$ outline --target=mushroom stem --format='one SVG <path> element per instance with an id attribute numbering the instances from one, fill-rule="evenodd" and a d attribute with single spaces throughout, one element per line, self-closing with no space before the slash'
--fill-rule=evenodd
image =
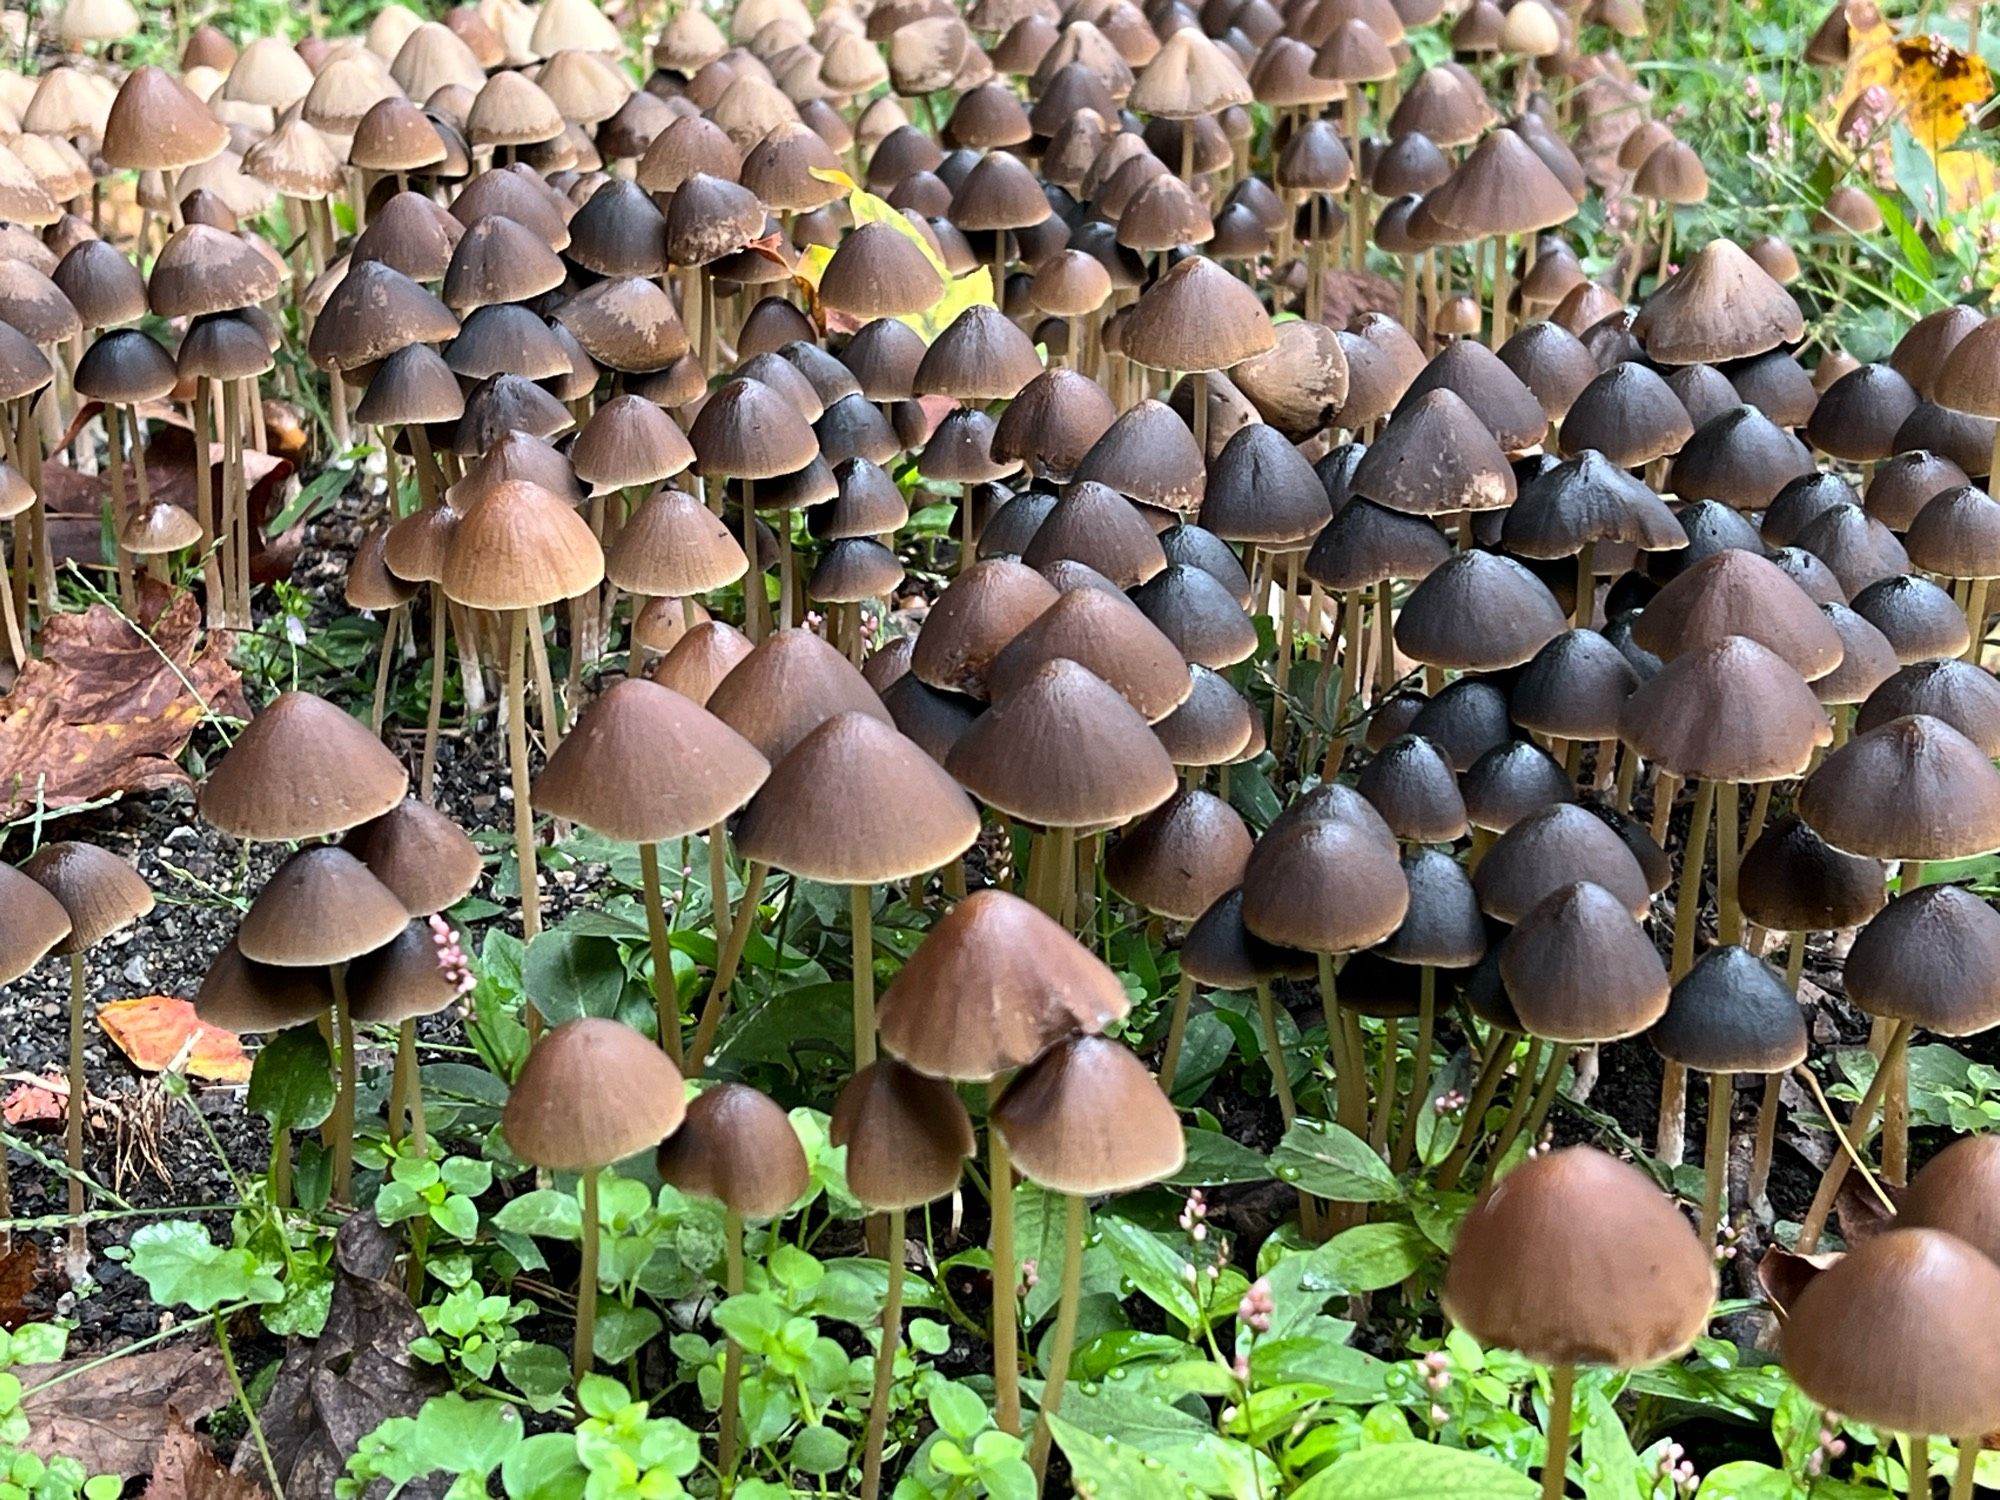
<path id="1" fill-rule="evenodd" d="M 1788 986 L 1796 996 L 1800 987 L 1807 935 L 1803 930 L 1790 934 L 1786 970 L 1786 981 Z"/>
<path id="2" fill-rule="evenodd" d="M 764 571 L 759 556 L 754 499 L 754 482 L 745 478 L 742 482 L 741 515 L 742 546 L 750 565 L 744 579 L 744 605 L 745 633 L 753 643 L 761 642 L 766 632 L 765 614 L 768 606 L 765 594 Z"/>
<path id="3" fill-rule="evenodd" d="M 541 930 L 534 838 L 534 824 L 528 768 L 524 658 L 527 652 L 528 612 L 522 609 L 509 610 L 509 636 L 505 680 L 509 751 L 514 807 L 515 836 L 524 940 L 531 941 Z"/>
<path id="4" fill-rule="evenodd" d="M 1064 1263 L 1060 1297 L 1029 1460 L 1039 1489 L 1045 1474 L 1053 1435 L 1048 1421 L 1058 1413 L 1076 1338 L 1084 1244 L 1085 1202 L 1079 1195 L 1065 1195 Z"/>
<path id="5" fill-rule="evenodd" d="M 331 1200 L 346 1205 L 352 1201 L 352 1167 L 357 1069 L 354 1026 L 346 988 L 346 964 L 329 965 L 332 1000 L 333 1025 L 339 1053 L 339 1070 L 333 1123 Z"/>
<path id="6" fill-rule="evenodd" d="M 1619 746 L 1619 762 L 1614 785 L 1613 807 L 1621 813 L 1630 811 L 1640 756 L 1630 747 L 1621 742 Z"/>
<path id="7" fill-rule="evenodd" d="M 226 618 L 225 588 L 222 565 L 217 555 L 217 539 L 212 492 L 212 474 L 209 459 L 210 404 L 209 381 L 203 377 L 197 379 L 192 407 L 195 494 L 206 599 L 206 613 L 209 626 L 216 629 Z"/>
<path id="8" fill-rule="evenodd" d="M 1208 440 L 1209 424 L 1207 371 L 1194 371 L 1191 380 L 1191 401 L 1192 429 L 1198 451 L 1205 465 L 1208 461 Z"/>
<path id="9" fill-rule="evenodd" d="M 1958 1445 L 1956 1456 L 1956 1468 L 1950 1491 L 1950 1500 L 1972 1500 L 1977 1459 L 1983 1447 L 1982 1436 L 1971 1435 L 1962 1439 Z"/>
<path id="10" fill-rule="evenodd" d="M 1438 1180 L 1439 1190 L 1448 1191 L 1457 1187 L 1469 1159 L 1480 1141 L 1484 1116 L 1495 1095 L 1513 1052 L 1513 1033 L 1495 1028 L 1462 1118 L 1460 1138 L 1441 1168 Z"/>
<path id="11" fill-rule="evenodd" d="M 660 873 L 658 842 L 641 843 L 639 849 L 650 953 L 653 967 L 652 976 L 659 1044 L 678 1068 L 681 1062 L 681 1018 L 677 988 L 673 979 L 670 957 L 670 945 Z"/>
<path id="12" fill-rule="evenodd" d="M 1157 1079 L 1161 1091 L 1171 1097 L 1176 1078 L 1195 981 L 1184 969 L 1177 984 L 1176 995 Z M 1260 985 L 1260 998 L 1268 987 Z M 1267 1026 L 1267 1043 L 1272 1033 Z"/>
<path id="13" fill-rule="evenodd" d="M 399 604 L 393 606 L 386 617 L 378 655 L 378 667 L 371 708 L 371 730 L 379 736 L 384 722 L 388 687 L 392 674 L 392 664 L 400 624 L 406 608 Z"/>
<path id="14" fill-rule="evenodd" d="M 132 558 L 120 539 L 124 526 L 132 513 L 128 503 L 124 475 L 124 447 L 121 408 L 115 403 L 105 402 L 102 411 L 102 419 L 108 441 L 107 466 L 110 472 L 114 521 L 112 530 L 117 580 L 117 591 L 121 606 L 129 616 L 136 614 Z"/>
<path id="15" fill-rule="evenodd" d="M 1356 686 L 1360 667 L 1362 624 L 1362 590 L 1348 590 L 1343 597 L 1341 610 L 1343 639 L 1340 672 L 1331 716 L 1334 732 L 1323 769 L 1323 779 L 1331 780 L 1338 770 L 1345 751 L 1345 741 L 1338 731 Z"/>
<path id="16" fill-rule="evenodd" d="M 1811 1254 L 1817 1247 L 1837 1195 L 1859 1147 L 1873 1125 L 1897 1063 L 1906 1055 L 1913 1024 L 1904 1018 L 1894 1021 L 1883 1057 L 1844 1134 L 1834 1125 L 1843 1149 L 1837 1151 L 1825 1169 L 1813 1199 L 1801 1224 L 1795 1248 L 1799 1254 Z"/>
<path id="17" fill-rule="evenodd" d="M 428 1143 L 420 1068 L 417 1057 L 415 1019 L 405 1019 L 399 1030 L 398 1049 L 395 1064 L 395 1082 L 401 1092 L 402 1108 L 392 1111 L 391 1125 L 392 1135 L 400 1127 L 402 1111 L 407 1110 L 413 1151 L 420 1156 L 427 1155 Z"/>
<path id="18" fill-rule="evenodd" d="M 854 1040 L 854 1066 L 856 1071 L 876 1061 L 875 988 L 872 949 L 872 887 L 865 884 L 850 886 L 851 963 L 852 973 Z"/>
<path id="19" fill-rule="evenodd" d="M 1655 776 L 1653 796 L 1653 812 L 1649 830 L 1655 842 L 1664 845 L 1667 829 L 1671 819 L 1673 804 L 1681 784 L 1680 778 L 1662 769 L 1658 769 Z"/>
<path id="20" fill-rule="evenodd" d="M 1594 617 L 1595 597 L 1595 542 L 1587 540 L 1576 555 L 1575 601 L 1572 612 L 1572 623 L 1577 629 L 1589 628 Z"/>
<path id="21" fill-rule="evenodd" d="M 1912 1500 L 1927 1500 L 1930 1495 L 1930 1461 L 1928 1436 L 1921 1434 L 1905 1434 L 1907 1457 L 1907 1482 L 1906 1495 Z"/>
<path id="22" fill-rule="evenodd" d="M 1754 1209 L 1765 1199 L 1773 1156 L 1777 1115 L 1781 1096 L 1782 1074 L 1774 1073 L 1766 1077 L 1760 1107 L 1751 1163 L 1746 1186 L 1746 1198 Z"/>
<path id="23" fill-rule="evenodd" d="M 1739 795 L 1737 784 L 1726 782 L 1716 785 L 1715 829 L 1718 899 L 1718 942 L 1727 945 L 1740 942 L 1742 934 L 1741 914 L 1738 896 L 1738 874 L 1740 847 L 1738 835 Z"/>
<path id="24" fill-rule="evenodd" d="M 1574 1053 L 1571 1047 L 1562 1043 L 1555 1043 L 1549 1068 L 1545 1071 L 1523 1129 L 1523 1133 L 1531 1144 L 1538 1142 L 1558 1091 L 1564 1069 L 1570 1065 Z"/>
<path id="25" fill-rule="evenodd" d="M 586 1171 L 581 1177 L 582 1197 L 581 1213 L 582 1219 L 581 1261 L 578 1275 L 577 1310 L 572 1359 L 573 1377 L 579 1381 L 592 1368 L 598 1285 L 599 1244 L 599 1192 L 597 1171 Z M 736 1224 L 737 1236 L 729 1245 L 732 1263 L 740 1263 L 740 1222 Z M 726 1231 L 734 1216 L 725 1214 Z M 725 1433 L 729 1432 L 730 1425 L 725 1415 Z"/>
<path id="26" fill-rule="evenodd" d="M 1274 757 L 1281 766 L 1284 761 L 1284 742 L 1291 662 L 1293 653 L 1300 552 L 1295 549 L 1284 553 L 1282 560 L 1282 578 L 1278 586 L 1277 640 L 1269 742 Z"/>
<path id="27" fill-rule="evenodd" d="M 69 1255 L 76 1270 L 87 1270 L 88 1254 L 84 1178 L 84 1119 L 87 1085 L 84 1064 L 84 1030 L 86 997 L 84 953 L 80 950 L 69 954 L 70 977 L 68 1091 L 66 1114 L 66 1160 L 69 1171 L 67 1199 L 70 1218 Z"/>
<path id="28" fill-rule="evenodd" d="M 876 1500 L 880 1490 L 882 1458 L 896 1354 L 900 1345 L 904 1272 L 905 1209 L 893 1208 L 887 1214 L 889 1250 L 887 1287 L 878 1338 L 873 1387 L 865 1442 L 861 1500 Z"/>
<path id="29" fill-rule="evenodd" d="M 1739 851 L 1748 849 L 1757 839 L 1765 827 L 1774 786 L 1773 781 L 1764 781 L 1757 784 L 1748 820 L 1744 827 L 1738 845 Z"/>
<path id="30" fill-rule="evenodd" d="M 757 903 L 769 866 L 753 861 L 747 866 L 743 895 L 727 941 L 719 955 L 713 983 L 688 1054 L 688 1077 L 699 1077 L 727 1004 L 728 993 L 742 959 L 749 935 L 756 923 Z"/>
<path id="31" fill-rule="evenodd" d="M 1003 1137 L 988 1123 L 989 1171 L 990 1250 L 992 1293 L 991 1328 L 995 1367 L 995 1423 L 1002 1431 L 1019 1436 L 1021 1425 L 1019 1381 L 1018 1289 L 1011 1158 Z M 988 1114 L 1003 1087 L 997 1078 L 987 1084 Z"/>
<path id="32" fill-rule="evenodd" d="M 1709 826 L 1716 806 L 1716 783 L 1704 780 L 1699 785 L 1684 852 L 1680 884 L 1676 898 L 1671 976 L 1676 983 L 1692 968 Z M 1668 1061 L 1663 1068 L 1660 1109 L 1656 1129 L 1657 1152 L 1662 1162 L 1677 1166 L 1682 1159 L 1685 1144 L 1686 1070 L 1680 1063 Z"/>
<path id="33" fill-rule="evenodd" d="M 718 1457 L 724 1492 L 730 1489 L 736 1460 L 743 1349 L 731 1337 L 726 1342 L 718 1440 Z M 725 1293 L 731 1297 L 742 1294 L 744 1283 L 743 1223 L 740 1214 L 725 1207 L 724 1218 L 725 1255 Z"/>
<path id="34" fill-rule="evenodd" d="M 1572 1365 L 1561 1364 L 1551 1367 L 1545 1454 L 1541 1478 L 1542 1500 L 1561 1500 L 1565 1490 L 1575 1371 Z"/>
<path id="35" fill-rule="evenodd" d="M 1353 1036 L 1338 1005 L 1337 984 L 1331 953 L 1317 954 L 1318 977 L 1322 1007 L 1335 1069 L 1336 1121 L 1353 1135 L 1366 1138 L 1367 1087 L 1364 1073 L 1365 1059 L 1352 1045 Z"/>
<path id="36" fill-rule="evenodd" d="M 1296 1104 L 1276 1017 L 1276 1009 L 1269 980 L 1259 980 L 1256 985 L 1256 997 L 1267 1065 L 1270 1071 L 1284 1126 L 1289 1129 L 1296 1118 Z M 1315 1202 L 1311 1195 L 1302 1190 L 1298 1194 L 1300 1225 L 1309 1242 L 1319 1239 L 1318 1217 Z"/>
<path id="37" fill-rule="evenodd" d="M 1733 1093 L 1733 1076 L 1726 1072 L 1710 1073 L 1704 1168 L 1704 1192 L 1699 1232 L 1704 1244 L 1712 1244 L 1724 1213 L 1726 1197 L 1727 1168 L 1730 1137 L 1730 1115 Z"/>
<path id="38" fill-rule="evenodd" d="M 1397 680 L 1395 648 L 1393 638 L 1393 579 L 1385 577 L 1377 582 L 1375 600 L 1376 627 L 1379 650 L 1377 658 L 1377 701 L 1386 701 L 1391 695 Z"/>
<path id="39" fill-rule="evenodd" d="M 734 924 L 728 897 L 728 861 L 726 824 L 719 822 L 709 828 L 707 843 L 710 884 L 711 914 L 718 946 L 725 944 Z"/>
<path id="40" fill-rule="evenodd" d="M 1431 1078 L 1435 1032 L 1436 998 L 1436 971 L 1432 965 L 1423 965 L 1420 970 L 1419 1018 L 1413 1057 L 1413 1075 L 1402 1125 L 1399 1131 L 1391 1160 L 1392 1168 L 1399 1173 L 1408 1165 L 1413 1155 L 1419 1118 L 1427 1102 Z"/>
<path id="41" fill-rule="evenodd" d="M 434 799 L 437 750 L 442 710 L 447 653 L 446 631 L 448 607 L 440 584 L 434 582 L 429 585 L 431 624 L 431 671 L 429 701 L 420 764 L 419 790 L 421 799 L 428 803 Z"/>

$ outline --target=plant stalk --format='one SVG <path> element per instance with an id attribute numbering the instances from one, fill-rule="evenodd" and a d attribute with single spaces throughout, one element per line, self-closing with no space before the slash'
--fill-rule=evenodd
<path id="1" fill-rule="evenodd" d="M 1029 1460 L 1039 1488 L 1044 1478 L 1053 1436 L 1048 1420 L 1057 1415 L 1075 1345 L 1084 1249 L 1085 1202 L 1079 1195 L 1065 1195 L 1064 1267 L 1057 1314 Z"/>
<path id="2" fill-rule="evenodd" d="M 861 1500 L 876 1500 L 880 1490 L 883 1452 L 895 1361 L 901 1340 L 904 1263 L 905 1209 L 891 1208 L 887 1214 L 889 1250 L 887 1288 L 878 1337 L 873 1387 L 865 1441 Z"/>

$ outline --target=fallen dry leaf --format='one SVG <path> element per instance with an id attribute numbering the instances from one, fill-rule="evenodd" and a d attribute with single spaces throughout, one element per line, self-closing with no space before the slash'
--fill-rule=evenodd
<path id="1" fill-rule="evenodd" d="M 1768 1301 L 1781 1320 L 1810 1281 L 1843 1258 L 1841 1251 L 1804 1255 L 1773 1245 L 1757 1263 L 1757 1279 Z"/>
<path id="2" fill-rule="evenodd" d="M 207 1438 L 191 1431 L 178 1411 L 169 1409 L 169 1428 L 159 1447 L 143 1500 L 260 1500 L 267 1492 L 247 1478 L 230 1473 L 219 1463 Z"/>
<path id="3" fill-rule="evenodd" d="M 414 1416 L 428 1398 L 446 1388 L 443 1373 L 414 1359 L 409 1341 L 424 1334 L 424 1326 L 400 1287 L 396 1272 L 401 1242 L 370 1214 L 354 1214 L 337 1231 L 334 1250 L 335 1278 L 326 1325 L 317 1341 L 292 1340 L 261 1414 L 268 1445 L 287 1500 L 334 1500 L 334 1487 L 361 1438 L 392 1416 Z M 440 1500 L 445 1486 L 429 1475 L 403 1488 L 405 1500 Z M 252 1443 L 241 1445 L 232 1464 L 236 1474 L 261 1475 L 261 1459 Z"/>
<path id="4" fill-rule="evenodd" d="M 8 1236 L 8 1248 L 0 1254 L 0 1326 L 12 1331 L 35 1316 L 26 1303 L 39 1279 L 42 1267 L 41 1247 L 27 1235 Z"/>
<path id="5" fill-rule="evenodd" d="M 45 1459 L 63 1453 L 80 1461 L 88 1472 L 132 1477 L 151 1473 L 172 1421 L 200 1418 L 230 1402 L 232 1395 L 221 1356 L 212 1342 L 186 1343 L 117 1357 L 88 1369 L 89 1358 L 55 1365 L 20 1367 L 15 1371 L 27 1392 L 22 1406 L 29 1423 L 28 1449 Z M 35 1388 L 73 1368 L 78 1372 L 43 1390 Z"/>
<path id="6" fill-rule="evenodd" d="M 253 1067 L 236 1034 L 199 1020 L 191 1002 L 175 997 L 153 995 L 105 1003 L 97 1009 L 98 1024 L 135 1066 L 146 1072 L 162 1072 L 184 1057 L 180 1065 L 189 1076 L 230 1083 L 247 1082 Z"/>
<path id="7" fill-rule="evenodd" d="M 40 655 L 30 660 L 0 703 L 0 818 L 13 818 L 38 804 L 56 809 L 122 791 L 154 790 L 191 784 L 175 760 L 204 714 L 247 720 L 240 676 L 228 660 L 229 636 L 217 634 L 201 642 L 199 603 L 190 595 L 168 596 L 155 584 L 141 595 L 141 619 L 152 621 L 147 635 L 103 604 L 78 614 L 57 614 L 42 630 Z"/>
<path id="8" fill-rule="evenodd" d="M 1851 157 L 1851 143 L 1838 140 L 1832 130 L 1867 89 L 1880 86 L 1892 101 L 1893 117 L 1906 126 L 1917 144 L 1931 159 L 1939 181 L 1900 184 L 1912 196 L 1942 192 L 1944 203 L 1930 205 L 1930 216 L 1946 227 L 1950 219 L 1987 200 L 2000 186 L 2000 173 L 1983 149 L 1953 149 L 1993 93 L 1993 74 L 1981 58 L 1968 56 L 1933 35 L 1899 37 L 1874 0 L 1851 0 L 1848 6 L 1849 52 L 1841 87 L 1828 107 L 1821 134 Z"/>
<path id="9" fill-rule="evenodd" d="M 41 1079 L 23 1079 L 7 1094 L 0 1110 L 9 1126 L 36 1125 L 59 1123 L 65 1119 L 68 1090 L 67 1080 L 59 1074 L 52 1073 Z"/>

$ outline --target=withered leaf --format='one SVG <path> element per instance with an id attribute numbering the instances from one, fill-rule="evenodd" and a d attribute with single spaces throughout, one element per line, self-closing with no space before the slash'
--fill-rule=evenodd
<path id="1" fill-rule="evenodd" d="M 151 1473 L 170 1424 L 169 1403 L 185 1418 L 200 1418 L 233 1399 L 221 1355 L 212 1343 L 204 1339 L 117 1357 L 38 1391 L 35 1387 L 89 1360 L 20 1368 L 15 1371 L 28 1391 L 23 1408 L 31 1427 L 26 1447 L 44 1459 L 64 1453 L 80 1461 L 88 1473 L 109 1473 L 130 1477 Z"/>
<path id="2" fill-rule="evenodd" d="M 144 1500 L 259 1500 L 268 1493 L 260 1486 L 225 1469 L 216 1458 L 208 1439 L 191 1431 L 177 1410 L 168 1410 L 169 1429 L 160 1446 L 144 1495 Z"/>
<path id="3" fill-rule="evenodd" d="M 140 615 L 151 624 L 146 634 L 104 604 L 50 619 L 41 635 L 42 654 L 30 660 L 0 703 L 0 817 L 13 818 L 37 804 L 57 809 L 117 792 L 161 789 L 191 784 L 175 760 L 206 713 L 242 720 L 250 716 L 238 673 L 228 660 L 230 638 L 222 633 L 201 640 L 199 604 L 187 593 L 170 599 L 155 585 L 142 595 Z"/>

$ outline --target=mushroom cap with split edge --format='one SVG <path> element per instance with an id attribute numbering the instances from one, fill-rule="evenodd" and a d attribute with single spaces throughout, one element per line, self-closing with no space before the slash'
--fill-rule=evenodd
<path id="1" fill-rule="evenodd" d="M 568 1021 L 547 1032 L 531 1050 L 502 1110 L 501 1129 L 509 1149 L 523 1161 L 553 1171 L 593 1172 L 655 1146 L 681 1126 L 687 1109 L 682 1074 L 652 1040 L 616 1020 L 586 1016 Z"/>
<path id="2" fill-rule="evenodd" d="M 40 959 L 67 941 L 72 929 L 71 919 L 64 905 L 38 881 L 11 866 L 0 865 L 0 911 L 4 911 L 5 921 L 0 928 L 0 982 L 10 982 L 28 972 Z"/>
<path id="3" fill-rule="evenodd" d="M 986 1080 L 1027 1064 L 1057 1039 L 1077 1031 L 1098 1032 L 1126 1015 L 1130 1002 L 1121 980 L 1063 927 L 1026 900 L 991 887 L 976 892 L 944 914 L 879 999 L 877 1016 L 883 1049 L 927 1076 L 970 1081 Z"/>

